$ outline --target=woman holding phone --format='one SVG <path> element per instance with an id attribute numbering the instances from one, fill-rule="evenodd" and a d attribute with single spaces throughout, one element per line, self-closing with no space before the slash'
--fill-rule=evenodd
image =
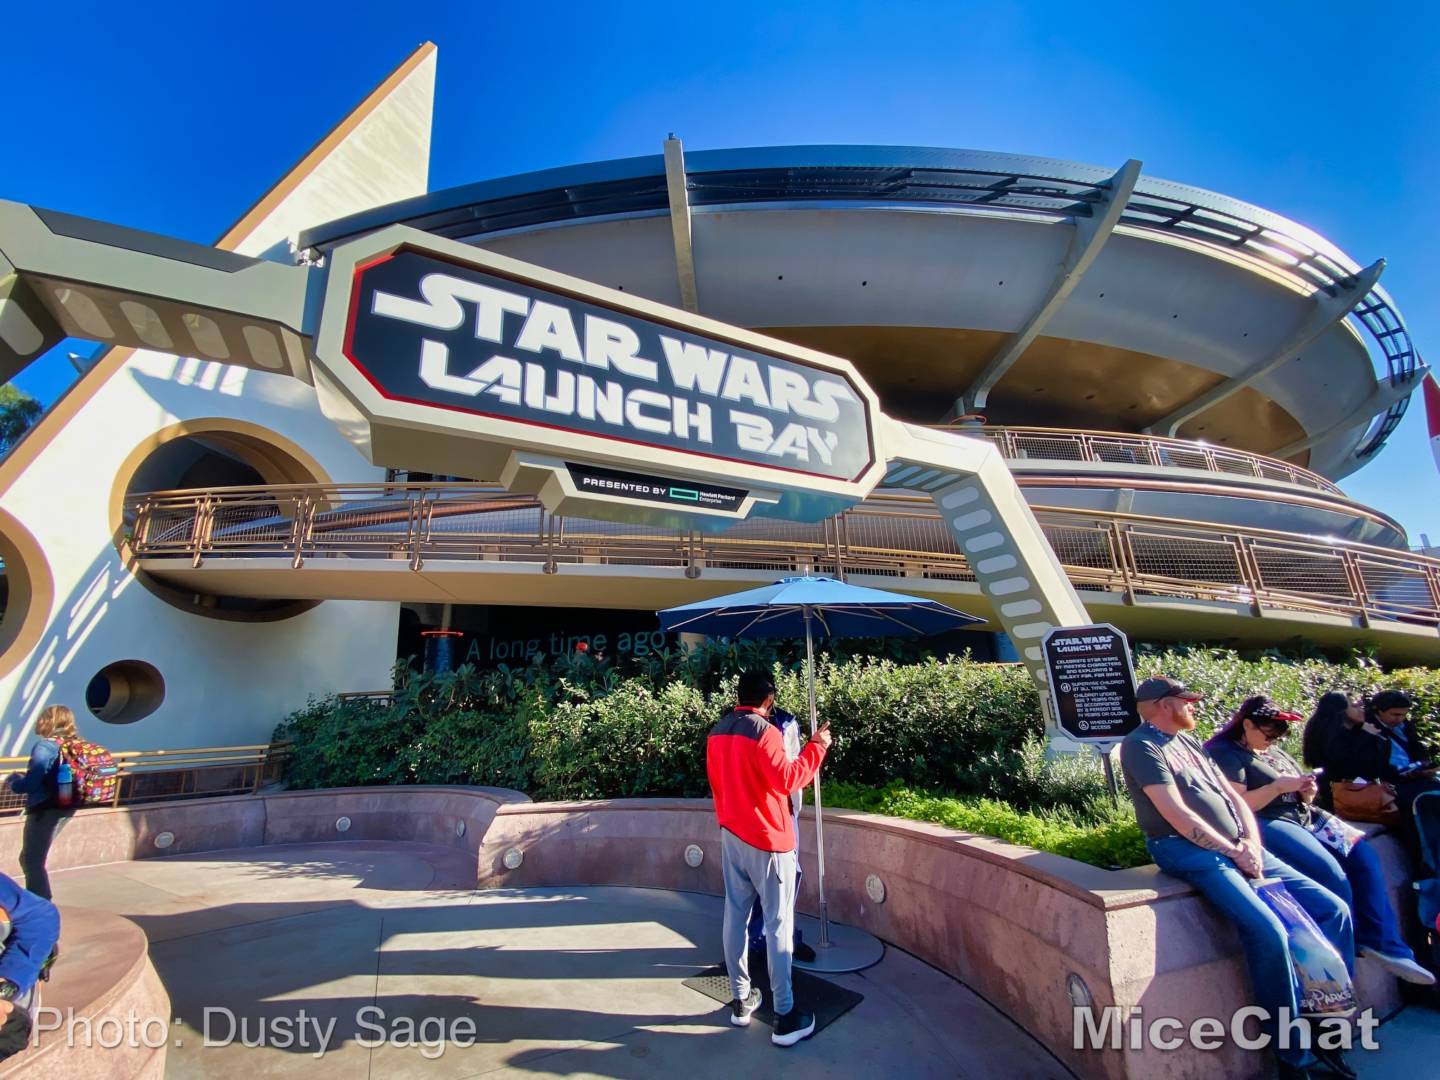
<path id="1" fill-rule="evenodd" d="M 1264 695 L 1247 698 L 1228 723 L 1205 744 L 1219 768 L 1258 818 L 1264 847 L 1303 874 L 1334 892 L 1350 905 L 1354 918 L 1357 956 L 1370 956 L 1399 978 L 1422 985 L 1434 985 L 1436 977 L 1418 963 L 1401 936 L 1378 859 L 1360 831 L 1312 804 L 1319 789 L 1318 773 L 1307 772 L 1278 744 L 1303 717 L 1280 709 Z"/>

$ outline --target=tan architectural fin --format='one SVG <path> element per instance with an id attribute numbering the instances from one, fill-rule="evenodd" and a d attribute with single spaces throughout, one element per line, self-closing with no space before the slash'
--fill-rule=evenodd
<path id="1" fill-rule="evenodd" d="M 287 240 L 301 229 L 356 212 L 426 193 L 436 57 L 435 44 L 423 43 L 313 147 L 218 239 L 218 249 L 290 261 Z M 105 351 L 96 362 L 53 406 L 0 463 L 0 492 L 4 492 L 111 377 L 122 369 L 135 350 L 120 346 Z"/>

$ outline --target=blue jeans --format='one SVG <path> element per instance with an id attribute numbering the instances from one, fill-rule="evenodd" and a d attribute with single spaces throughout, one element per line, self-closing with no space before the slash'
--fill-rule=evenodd
<path id="1" fill-rule="evenodd" d="M 1322 844 L 1307 828 L 1288 820 L 1271 820 L 1261 818 L 1260 822 L 1263 845 L 1290 866 L 1341 897 L 1352 909 L 1356 945 L 1389 955 L 1414 960 L 1414 953 L 1401 937 L 1398 918 L 1390 900 L 1378 856 L 1366 841 L 1357 842 L 1346 857 Z"/>
<path id="2" fill-rule="evenodd" d="M 1298 1011 L 1288 933 L 1277 917 L 1257 895 L 1246 877 L 1230 859 L 1177 836 L 1147 840 L 1147 848 L 1161 870 L 1189 883 L 1233 921 L 1239 933 L 1257 1004 L 1268 1014 L 1260 1029 L 1273 1038 L 1277 1036 L 1280 1008 L 1288 1009 L 1292 1018 Z M 1296 871 L 1271 853 L 1264 852 L 1263 875 L 1281 880 L 1298 904 L 1314 919 L 1324 936 L 1336 946 L 1352 972 L 1354 960 L 1353 933 L 1349 909 L 1335 894 Z M 1289 1064 L 1304 1068 L 1313 1062 L 1313 1054 L 1292 1044 L 1288 1049 L 1275 1049 L 1276 1056 Z"/>

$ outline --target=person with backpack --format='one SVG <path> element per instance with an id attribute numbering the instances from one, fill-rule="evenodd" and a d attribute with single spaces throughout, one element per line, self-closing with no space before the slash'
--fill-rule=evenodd
<path id="1" fill-rule="evenodd" d="M 32 749 L 26 772 L 11 774 L 9 784 L 12 791 L 27 796 L 20 863 L 28 891 L 49 901 L 52 897 L 46 862 L 55 837 L 74 814 L 78 804 L 73 798 L 74 776 L 69 777 L 72 798 L 65 800 L 62 789 L 63 773 L 70 773 L 70 766 L 65 763 L 61 746 L 62 741 L 78 739 L 73 711 L 66 706 L 51 704 L 42 711 L 36 723 L 36 733 L 39 737 Z"/>

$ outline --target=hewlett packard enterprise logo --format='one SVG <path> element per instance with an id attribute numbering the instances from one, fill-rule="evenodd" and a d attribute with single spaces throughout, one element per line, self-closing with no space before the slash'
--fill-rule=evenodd
<path id="1" fill-rule="evenodd" d="M 688 508 L 739 514 L 743 509 L 747 490 L 689 481 L 681 481 L 595 466 L 567 462 L 566 467 L 578 492 L 648 502 L 689 505 Z"/>
<path id="2" fill-rule="evenodd" d="M 358 272 L 347 344 L 349 357 L 387 397 L 839 479 L 856 480 L 870 463 L 870 423 L 866 401 L 842 373 L 743 348 L 684 329 L 402 248 L 393 256 L 364 267 Z M 678 484 L 665 501 L 699 501 L 695 491 Z"/>

